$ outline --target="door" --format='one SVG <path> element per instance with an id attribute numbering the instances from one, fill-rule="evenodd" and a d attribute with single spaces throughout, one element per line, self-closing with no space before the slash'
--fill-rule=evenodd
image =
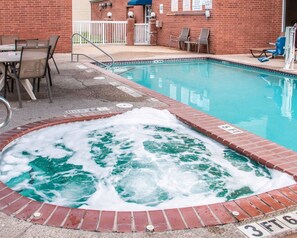
<path id="1" fill-rule="evenodd" d="M 296 0 L 285 0 L 284 3 L 285 1 L 284 11 L 285 9 L 284 16 L 284 21 L 285 27 L 288 26 L 293 26 L 296 22 L 297 24 L 297 7 Z"/>

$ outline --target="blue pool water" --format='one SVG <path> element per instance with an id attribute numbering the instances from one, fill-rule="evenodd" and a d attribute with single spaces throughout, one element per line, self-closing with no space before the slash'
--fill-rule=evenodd
<path id="1" fill-rule="evenodd" d="M 269 71 L 240 66 L 228 63 L 211 60 L 196 60 L 188 62 L 162 63 L 156 64 L 123 66 L 123 68 L 118 68 L 117 71 L 122 71 L 121 75 L 133 81 L 146 87 L 176 100 L 247 130 L 293 150 L 297 151 L 297 125 L 296 114 L 297 106 L 296 77 L 289 77 L 283 74 L 279 74 Z"/>

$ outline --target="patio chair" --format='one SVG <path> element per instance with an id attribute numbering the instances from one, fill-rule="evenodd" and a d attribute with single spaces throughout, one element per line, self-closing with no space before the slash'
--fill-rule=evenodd
<path id="1" fill-rule="evenodd" d="M 50 84 L 48 75 L 47 70 L 48 72 L 48 63 L 50 48 L 50 46 L 46 47 L 22 47 L 19 68 L 13 73 L 11 73 L 8 75 L 16 81 L 16 85 L 19 103 L 19 106 L 22 107 L 22 103 L 19 84 L 21 80 L 32 79 L 37 79 L 45 78 L 47 83 L 48 93 L 50 101 L 52 103 L 52 96 Z"/>
<path id="2" fill-rule="evenodd" d="M 50 36 L 49 40 L 49 44 L 51 47 L 49 58 L 50 59 L 52 59 L 56 68 L 56 69 L 59 75 L 59 73 L 60 73 L 54 58 L 53 56 L 56 48 L 56 46 L 60 36 L 54 35 L 52 36 Z"/>
<path id="3" fill-rule="evenodd" d="M 1 44 L 3 45 L 10 44 L 14 44 L 15 42 L 16 39 L 17 41 L 18 37 L 19 36 L 13 35 L 2 35 L 1 38 Z"/>
<path id="4" fill-rule="evenodd" d="M 257 59 L 261 62 L 264 62 L 269 61 L 270 58 L 274 58 L 276 56 L 280 56 L 284 55 L 285 51 L 284 46 L 285 48 L 286 37 L 282 36 L 280 37 L 278 37 L 275 44 L 275 49 L 270 49 L 266 50 L 266 53 L 271 53 L 271 56 L 267 57 L 262 57 Z"/>
<path id="5" fill-rule="evenodd" d="M 171 35 L 170 36 L 169 47 L 172 47 L 173 42 L 174 43 L 178 43 L 178 45 L 179 49 L 183 49 L 185 48 L 184 45 L 185 47 L 185 42 L 189 40 L 190 28 L 182 28 L 182 30 L 179 36 L 178 37 Z"/>
<path id="6" fill-rule="evenodd" d="M 282 37 L 278 37 L 275 43 L 267 43 L 267 46 L 255 48 L 250 48 L 250 51 L 253 57 L 259 58 L 260 57 L 264 54 L 266 58 L 267 56 L 268 58 L 268 54 L 266 53 L 272 53 L 269 51 L 273 50 L 271 51 L 275 50 L 275 47 L 272 46 L 276 46 L 276 44 L 279 39 L 279 38 L 283 38 Z"/>
<path id="7" fill-rule="evenodd" d="M 208 54 L 209 52 L 209 30 L 210 32 L 209 28 L 202 28 L 199 36 L 197 40 L 197 51 L 199 54 L 200 50 L 200 46 L 202 45 L 206 45 L 207 51 Z"/>
<path id="8" fill-rule="evenodd" d="M 39 40 L 37 39 L 16 39 L 15 42 L 15 49 L 16 51 L 20 51 L 22 48 L 23 47 L 33 47 L 37 45 L 37 43 L 35 43 Z"/>

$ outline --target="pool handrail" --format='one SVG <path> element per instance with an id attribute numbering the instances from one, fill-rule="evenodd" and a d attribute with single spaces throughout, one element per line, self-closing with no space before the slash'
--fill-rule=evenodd
<path id="1" fill-rule="evenodd" d="M 112 67 L 114 64 L 114 58 L 109 54 L 99 47 L 95 45 L 92 41 L 88 40 L 87 38 L 82 35 L 78 33 L 74 33 L 71 38 L 71 60 L 73 63 L 73 55 L 76 55 L 77 57 L 77 62 L 79 59 L 79 55 L 82 55 L 90 59 L 103 66 L 107 68 Z M 76 35 L 82 38 L 89 43 L 94 47 L 99 50 L 111 59 L 111 65 L 108 65 L 102 62 L 101 62 L 94 58 L 88 55 L 81 53 L 73 53 L 73 37 L 76 36 Z"/>
<path id="2" fill-rule="evenodd" d="M 11 118 L 12 114 L 11 106 L 10 105 L 8 101 L 2 97 L 0 95 L 0 103 L 1 101 L 4 105 L 6 109 L 7 114 L 5 120 L 1 123 L 0 124 L 0 128 L 5 127 L 9 122 Z"/>

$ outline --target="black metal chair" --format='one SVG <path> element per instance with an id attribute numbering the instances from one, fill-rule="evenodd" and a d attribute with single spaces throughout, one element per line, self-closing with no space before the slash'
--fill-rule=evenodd
<path id="1" fill-rule="evenodd" d="M 50 102 L 52 102 L 52 96 L 49 78 L 48 73 L 48 63 L 50 48 L 52 47 L 49 46 L 45 47 L 22 47 L 20 60 L 19 67 L 8 75 L 16 81 L 16 85 L 19 103 L 19 106 L 22 107 L 22 103 L 20 91 L 20 86 L 19 84 L 21 80 L 30 79 L 34 79 L 38 78 L 39 79 L 46 78 L 47 85 Z"/>

